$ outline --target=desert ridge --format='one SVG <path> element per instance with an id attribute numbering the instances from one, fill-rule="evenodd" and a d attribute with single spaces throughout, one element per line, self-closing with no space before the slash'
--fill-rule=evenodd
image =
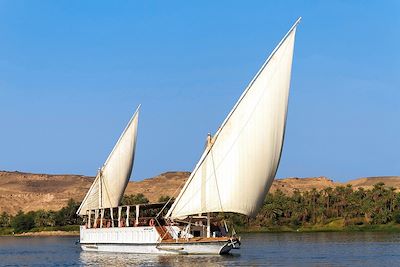
<path id="1" fill-rule="evenodd" d="M 5 212 L 11 214 L 15 214 L 20 210 L 27 212 L 41 209 L 48 210 L 58 210 L 65 206 L 70 198 L 80 202 L 83 198 L 93 182 L 94 177 L 79 175 L 59 174 L 61 175 L 43 174 L 38 174 L 19 172 L 0 171 L 0 213 Z M 314 189 L 320 190 L 329 187 L 333 188 L 337 186 L 351 184 L 355 190 L 360 187 L 367 189 L 371 189 L 374 184 L 382 182 L 387 186 L 400 190 L 400 176 L 369 177 L 356 179 L 343 183 L 336 182 L 326 177 L 322 177 L 299 178 L 295 177 L 279 179 L 275 179 L 269 192 L 274 192 L 279 189 L 284 193 L 290 195 L 296 190 L 302 192 Z M 160 196 L 171 196 L 179 192 L 179 188 L 183 186 L 191 172 L 185 172 L 177 171 L 175 172 L 166 172 L 156 176 L 139 181 L 130 181 L 125 192 L 126 195 L 142 193 L 152 202 L 156 202 Z"/>

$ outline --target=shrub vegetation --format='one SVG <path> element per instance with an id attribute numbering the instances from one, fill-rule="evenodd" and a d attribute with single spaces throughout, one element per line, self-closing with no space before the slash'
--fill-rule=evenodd
<path id="1" fill-rule="evenodd" d="M 313 189 L 305 192 L 294 191 L 292 195 L 285 195 L 282 191 L 278 190 L 273 193 L 268 193 L 258 214 L 255 218 L 249 218 L 245 216 L 236 214 L 218 214 L 222 218 L 227 219 L 228 223 L 243 231 L 291 231 L 299 229 L 329 231 L 348 229 L 349 230 L 378 230 L 387 229 L 391 231 L 400 230 L 400 193 L 396 192 L 394 188 L 386 188 L 383 183 L 378 183 L 370 190 L 359 188 L 355 190 L 350 186 L 338 186 L 334 188 L 329 187 L 322 190 Z M 75 214 L 80 204 L 71 199 L 65 207 L 58 211 L 52 211 L 38 210 L 25 213 L 20 211 L 14 216 L 4 212 L 0 214 L 0 234 L 19 233 L 29 231 L 37 231 L 53 229 L 76 230 L 78 225 L 82 224 L 82 219 Z M 148 203 L 149 201 L 142 193 L 133 195 L 125 195 L 122 200 L 122 205 L 131 205 Z M 159 202 L 168 201 L 169 196 L 160 196 Z"/>

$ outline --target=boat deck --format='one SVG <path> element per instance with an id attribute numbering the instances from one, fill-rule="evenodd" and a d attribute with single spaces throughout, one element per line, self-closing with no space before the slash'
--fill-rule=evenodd
<path id="1" fill-rule="evenodd" d="M 164 239 L 160 242 L 163 243 L 201 243 L 220 242 L 224 242 L 229 240 L 229 238 L 227 237 L 209 237 L 211 238 L 203 237 L 193 237 L 195 238 L 191 238 L 187 239 L 186 238 L 172 239 Z"/>
<path id="2" fill-rule="evenodd" d="M 174 239 L 171 235 L 167 230 L 165 226 L 156 226 L 155 228 L 162 238 L 161 244 L 162 243 L 206 243 L 219 241 L 220 242 L 224 242 L 229 240 L 231 238 L 227 237 L 208 237 L 210 238 L 204 237 L 195 237 L 187 239 L 185 238 Z"/>

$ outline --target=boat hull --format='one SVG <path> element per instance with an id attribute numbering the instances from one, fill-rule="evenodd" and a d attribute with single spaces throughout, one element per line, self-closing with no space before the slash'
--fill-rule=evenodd
<path id="1" fill-rule="evenodd" d="M 216 243 L 202 244 L 195 244 L 191 243 L 181 244 L 138 244 L 81 244 L 82 250 L 86 251 L 127 253 L 144 254 L 182 254 L 184 255 L 189 254 L 193 254 L 216 255 L 227 254 L 232 248 L 226 242 L 224 243 L 214 242 Z"/>
<path id="2" fill-rule="evenodd" d="M 80 242 L 82 250 L 86 251 L 130 253 L 143 254 L 204 254 L 217 255 L 229 253 L 231 249 L 237 249 L 241 245 L 237 242 L 233 242 L 225 240 L 214 240 L 202 242 L 167 242 L 161 241 L 161 237 L 156 230 L 155 227 L 143 227 L 109 228 L 87 229 L 81 226 L 80 235 Z"/>

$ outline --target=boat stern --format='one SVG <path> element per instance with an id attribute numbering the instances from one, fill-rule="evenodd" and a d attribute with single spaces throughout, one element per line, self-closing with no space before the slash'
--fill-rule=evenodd
<path id="1" fill-rule="evenodd" d="M 219 253 L 221 255 L 227 254 L 233 249 L 240 249 L 241 244 L 240 239 L 240 237 L 231 237 L 227 242 L 221 249 Z"/>

